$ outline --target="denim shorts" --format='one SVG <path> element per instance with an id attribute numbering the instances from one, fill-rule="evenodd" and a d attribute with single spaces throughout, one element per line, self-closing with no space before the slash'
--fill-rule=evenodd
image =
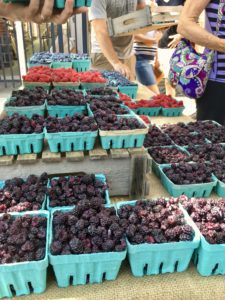
<path id="1" fill-rule="evenodd" d="M 137 80 L 142 84 L 146 86 L 156 85 L 156 80 L 153 69 L 152 65 L 151 65 L 149 60 L 143 59 L 139 60 L 137 56 L 136 67 L 136 72 Z"/>

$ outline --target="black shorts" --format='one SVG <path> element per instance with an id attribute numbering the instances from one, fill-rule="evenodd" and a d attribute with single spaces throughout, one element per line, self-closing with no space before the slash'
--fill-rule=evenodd
<path id="1" fill-rule="evenodd" d="M 202 97 L 196 100 L 197 110 L 197 120 L 213 120 L 221 124 L 221 125 L 225 125 L 225 83 L 223 83 L 212 81 L 209 80 L 205 91 Z"/>

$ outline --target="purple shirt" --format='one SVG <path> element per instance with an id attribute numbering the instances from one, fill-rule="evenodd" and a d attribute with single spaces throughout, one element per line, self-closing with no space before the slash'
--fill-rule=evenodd
<path id="1" fill-rule="evenodd" d="M 223 15 L 222 21 L 218 33 L 216 33 L 216 27 L 218 16 L 218 8 L 220 1 L 221 0 L 211 0 L 209 4 L 206 9 L 206 28 L 207 30 L 215 35 L 217 34 L 219 38 L 221 38 L 225 39 L 225 15 Z M 225 53 L 217 52 L 215 52 L 214 65 L 210 74 L 209 79 L 214 81 L 221 82 L 225 82 Z"/>

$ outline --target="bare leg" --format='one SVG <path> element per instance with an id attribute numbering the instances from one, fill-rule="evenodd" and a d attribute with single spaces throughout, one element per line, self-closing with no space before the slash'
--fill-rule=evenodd
<path id="1" fill-rule="evenodd" d="M 165 79 L 165 83 L 166 95 L 172 95 L 170 96 L 175 97 L 176 95 L 176 91 L 170 84 L 168 80 L 169 79 Z"/>
<path id="2" fill-rule="evenodd" d="M 161 93 L 160 92 L 158 87 L 155 83 L 154 85 L 147 86 L 147 88 L 155 94 L 157 95 Z"/>

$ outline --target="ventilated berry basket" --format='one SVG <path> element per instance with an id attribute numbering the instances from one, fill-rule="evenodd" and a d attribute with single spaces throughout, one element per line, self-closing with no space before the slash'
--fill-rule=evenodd
<path id="1" fill-rule="evenodd" d="M 72 62 L 64 62 L 54 61 L 56 62 L 52 62 L 51 67 L 51 68 L 55 69 L 60 68 L 66 68 L 64 69 L 72 68 Z"/>
<path id="2" fill-rule="evenodd" d="M 134 112 L 126 106 L 122 104 L 121 103 L 120 107 L 125 109 L 127 110 L 127 114 L 122 115 L 118 115 L 116 116 L 123 117 L 134 117 L 136 116 Z M 90 107 L 90 104 L 87 104 L 87 106 L 88 114 L 93 117 L 94 117 L 94 114 Z"/>
<path id="3" fill-rule="evenodd" d="M 42 66 L 51 68 L 51 63 L 30 63 L 30 62 L 27 64 L 28 68 L 29 69 L 34 67 L 38 67 Z"/>
<path id="4" fill-rule="evenodd" d="M 89 83 L 81 82 L 81 88 L 84 90 L 89 90 L 97 88 L 105 88 L 107 84 L 108 83 Z"/>
<path id="5" fill-rule="evenodd" d="M 95 178 L 98 180 L 102 182 L 106 183 L 106 179 L 105 175 L 101 174 L 97 174 L 96 173 Z M 111 203 L 109 195 L 109 193 L 108 188 L 105 192 L 105 203 L 106 205 L 110 205 Z M 54 208 L 50 206 L 50 200 L 48 195 L 47 197 L 47 210 L 51 212 L 51 211 L 56 208 Z M 58 209 L 60 208 L 64 209 L 71 208 L 71 209 L 75 207 L 75 205 L 73 206 L 63 206 L 57 207 Z M 48 183 L 48 188 L 51 188 L 51 184 L 50 179 Z M 54 177 L 56 178 L 51 178 L 54 179 L 58 179 L 58 177 Z M 68 178 L 68 177 L 69 176 L 65 177 Z"/>
<path id="6" fill-rule="evenodd" d="M 217 182 L 212 175 L 212 182 L 206 183 L 196 184 L 178 185 L 173 183 L 166 175 L 163 171 L 164 167 L 169 167 L 172 165 L 168 164 L 166 165 L 162 165 L 159 167 L 160 173 L 160 177 L 163 185 L 169 193 L 171 195 L 174 197 L 178 197 L 182 195 L 185 195 L 190 198 L 193 197 L 209 197 L 212 192 L 213 188 L 216 186 Z"/>
<path id="7" fill-rule="evenodd" d="M 164 243 L 160 244 L 151 244 L 145 243 L 138 245 L 133 245 L 127 240 L 128 253 L 128 257 L 132 272 L 133 275 L 137 277 L 142 277 L 145 275 L 156 275 L 162 273 L 166 273 L 181 272 L 185 271 L 188 267 L 190 263 L 194 250 L 199 247 L 200 237 L 199 232 L 195 230 L 194 224 L 190 217 L 184 213 L 186 222 L 194 229 L 194 236 L 193 241 Z M 118 209 L 125 205 L 130 205 L 134 206 L 137 201 L 130 201 L 126 202 L 122 202 L 117 204 Z"/>
<path id="8" fill-rule="evenodd" d="M 91 0 L 74 0 L 74 7 L 89 6 L 91 6 Z M 59 8 L 64 8 L 65 6 L 65 4 L 66 0 L 55 0 L 55 2 L 54 7 Z M 3 0 L 3 2 L 7 3 L 11 2 L 12 3 L 20 3 L 25 4 L 29 3 L 29 0 Z"/>
<path id="9" fill-rule="evenodd" d="M 137 109 L 136 108 L 136 113 L 139 115 L 156 116 L 158 116 L 159 115 L 161 111 L 161 107 L 142 107 Z"/>
<path id="10" fill-rule="evenodd" d="M 66 0 L 55 0 L 55 2 L 54 6 L 57 8 L 64 8 L 65 6 L 65 4 Z M 74 7 L 76 7 L 85 6 L 85 0 L 74 0 Z"/>
<path id="11" fill-rule="evenodd" d="M 213 176 L 217 183 L 214 190 L 215 190 L 216 194 L 220 197 L 225 197 L 225 183 L 221 181 L 214 175 Z"/>
<path id="12" fill-rule="evenodd" d="M 58 286 L 63 288 L 69 286 L 70 284 L 75 285 L 84 285 L 88 283 L 100 283 L 106 280 L 114 280 L 116 279 L 120 269 L 122 261 L 125 259 L 127 250 L 122 252 L 107 252 L 87 254 L 71 255 L 55 255 L 49 254 L 50 263 L 53 267 L 56 279 Z M 72 208 L 66 208 L 62 209 L 57 209 L 53 210 L 51 215 L 50 232 L 50 245 L 53 239 L 53 227 L 52 223 L 54 214 L 54 212 L 59 211 L 69 212 Z"/>
<path id="13" fill-rule="evenodd" d="M 134 85 L 130 86 L 120 86 L 118 87 L 118 91 L 122 93 L 127 95 L 133 99 L 136 99 L 138 90 L 138 85 Z"/>
<path id="14" fill-rule="evenodd" d="M 46 290 L 47 272 L 48 262 L 49 226 L 49 213 L 46 211 L 39 211 L 37 212 L 13 213 L 10 214 L 16 217 L 14 218 L 24 215 L 38 216 L 42 216 L 47 218 L 46 248 L 45 258 L 40 261 L 34 261 L 15 263 L 10 264 L 0 265 L 0 298 L 6 298 L 4 297 L 12 298 L 14 295 L 14 290 L 16 295 L 17 296 L 28 295 L 32 293 L 38 294 L 42 293 Z"/>
<path id="15" fill-rule="evenodd" d="M 80 82 L 53 82 L 53 85 L 54 89 L 59 89 L 59 90 L 67 88 L 72 89 L 79 89 L 80 87 Z"/>
<path id="16" fill-rule="evenodd" d="M 47 196 L 45 193 L 45 197 L 44 195 L 42 206 L 40 210 L 38 211 L 42 210 L 45 210 L 47 201 Z M 0 189 L 3 189 L 5 185 L 5 181 L 0 181 Z M 49 186 L 49 183 L 48 184 Z"/>
<path id="17" fill-rule="evenodd" d="M 14 113 L 18 113 L 20 115 L 24 115 L 30 118 L 35 114 L 42 116 L 44 116 L 45 111 L 46 107 L 46 101 L 43 105 L 31 106 L 25 106 L 21 107 L 15 106 L 5 106 L 12 100 L 17 98 L 14 97 L 10 97 L 12 98 L 8 98 L 6 102 L 5 101 L 4 109 L 7 115 L 10 116 L 14 114 Z"/>
<path id="18" fill-rule="evenodd" d="M 52 133 L 48 133 L 46 129 L 45 130 L 45 137 L 47 140 L 49 145 L 50 151 L 55 153 L 58 152 L 65 152 L 78 151 L 93 150 L 94 146 L 98 133 L 98 131 L 82 132 L 64 132 Z"/>
<path id="19" fill-rule="evenodd" d="M 145 136 L 148 132 L 148 128 L 147 126 L 139 117 L 135 116 L 128 116 L 125 118 L 138 118 L 139 122 L 143 124 L 146 127 L 142 129 L 126 130 L 121 130 L 107 131 L 99 130 L 99 132 L 102 148 L 106 150 L 111 149 L 133 148 L 140 148 L 143 146 L 144 142 Z M 119 119 L 123 116 L 118 116 Z"/>
<path id="20" fill-rule="evenodd" d="M 29 89 L 33 89 L 37 87 L 41 87 L 48 92 L 49 92 L 49 91 L 51 87 L 51 83 L 37 82 L 33 82 L 23 81 L 23 84 L 25 88 Z"/>
<path id="21" fill-rule="evenodd" d="M 199 247 L 195 250 L 193 258 L 198 271 L 202 276 L 221 275 L 225 275 L 225 244 L 209 244 L 201 233 L 196 224 L 193 221 L 195 230 L 200 236 L 200 243 Z M 183 209 L 187 215 L 188 214 L 185 210 L 183 207 Z"/>
<path id="22" fill-rule="evenodd" d="M 0 135 L 0 156 L 5 155 L 12 155 L 25 154 L 38 153 L 42 152 L 43 146 L 44 137 L 44 133 L 37 134 L 33 133 L 34 134 L 12 134 Z"/>
<path id="23" fill-rule="evenodd" d="M 156 176 L 160 177 L 160 169 L 159 171 L 160 166 L 164 165 L 166 164 L 161 164 L 157 163 L 152 157 L 152 169 Z M 190 156 L 190 155 L 187 150 L 179 146 L 175 145 L 170 145 L 172 146 L 162 146 L 159 148 L 175 148 L 185 153 L 189 156 Z M 154 147 L 149 147 L 151 148 L 147 148 L 149 149 L 156 148 Z M 157 149 L 159 147 L 158 145 Z"/>
<path id="24" fill-rule="evenodd" d="M 161 112 L 163 116 L 168 117 L 176 117 L 182 115 L 183 111 L 184 111 L 185 107 L 170 108 L 166 108 L 162 107 Z"/>
<path id="25" fill-rule="evenodd" d="M 78 60 L 74 60 L 72 64 L 72 68 L 76 70 L 78 72 L 82 72 L 89 71 L 91 66 L 91 61 L 90 59 L 86 59 L 84 60 L 80 59 Z"/>
<path id="26" fill-rule="evenodd" d="M 72 116 L 77 113 L 84 114 L 86 110 L 86 106 L 85 105 L 79 106 L 71 106 L 53 105 L 48 105 L 47 103 L 47 111 L 49 116 L 57 117 L 62 118 L 66 116 Z"/>

